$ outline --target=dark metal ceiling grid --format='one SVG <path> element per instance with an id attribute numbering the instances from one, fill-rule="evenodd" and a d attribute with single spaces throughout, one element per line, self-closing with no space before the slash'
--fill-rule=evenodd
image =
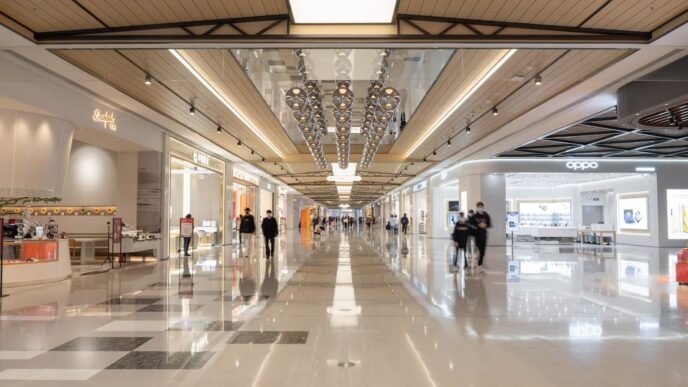
<path id="1" fill-rule="evenodd" d="M 568 128 L 563 129 L 499 155 L 504 158 L 515 157 L 577 157 L 581 158 L 600 157 L 620 158 L 639 157 L 655 157 L 659 158 L 678 157 L 688 157 L 688 131 L 677 129 L 661 131 L 653 131 L 644 129 L 630 128 L 623 124 L 619 124 L 615 115 L 611 116 L 607 112 Z"/>

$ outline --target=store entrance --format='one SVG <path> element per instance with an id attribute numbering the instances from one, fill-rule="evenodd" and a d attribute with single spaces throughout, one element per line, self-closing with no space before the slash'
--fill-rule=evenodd
<path id="1" fill-rule="evenodd" d="M 599 244 L 608 244 L 615 243 L 618 235 L 645 235 L 651 233 L 649 221 L 649 196 L 652 184 L 647 174 L 630 173 L 513 173 L 506 175 L 506 186 L 507 212 L 518 213 L 518 229 L 514 233 L 515 241 L 531 241 L 541 244 L 577 242 Z"/>
<path id="2" fill-rule="evenodd" d="M 233 242 L 238 243 L 239 239 L 239 230 L 240 218 L 244 213 L 244 209 L 247 208 L 251 209 L 253 215 L 258 219 L 259 214 L 256 213 L 256 195 L 257 187 L 241 180 L 233 179 L 233 190 L 232 211 L 231 215 L 233 220 L 232 224 L 233 234 Z"/>
<path id="3" fill-rule="evenodd" d="M 223 209 L 222 202 L 223 175 L 206 167 L 198 165 L 186 160 L 172 156 L 170 164 L 170 249 L 171 253 L 178 251 L 180 246 L 179 229 L 179 219 L 191 214 L 194 219 L 195 227 L 195 249 L 207 249 L 213 245 L 222 244 L 222 235 L 221 230 Z"/>

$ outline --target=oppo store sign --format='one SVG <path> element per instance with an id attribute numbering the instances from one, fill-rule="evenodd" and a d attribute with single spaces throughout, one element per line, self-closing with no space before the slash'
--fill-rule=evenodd
<path id="1" fill-rule="evenodd" d="M 566 168 L 572 170 L 576 171 L 593 170 L 598 168 L 598 163 L 594 161 L 568 161 L 566 164 Z"/>

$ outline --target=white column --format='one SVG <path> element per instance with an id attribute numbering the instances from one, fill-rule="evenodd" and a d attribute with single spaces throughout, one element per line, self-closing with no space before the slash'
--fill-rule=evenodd
<path id="1" fill-rule="evenodd" d="M 162 203 L 161 220 L 161 257 L 164 259 L 169 258 L 170 254 L 169 249 L 170 242 L 169 240 L 170 236 L 169 232 L 170 224 L 170 172 L 170 137 L 167 133 L 163 134 L 162 159 L 162 176 L 161 199 Z"/>
<path id="2" fill-rule="evenodd" d="M 233 220 L 231 216 L 231 212 L 233 205 L 233 171 L 234 163 L 225 160 L 224 181 L 225 189 L 223 211 L 223 245 L 231 245 L 233 238 L 232 231 Z"/>

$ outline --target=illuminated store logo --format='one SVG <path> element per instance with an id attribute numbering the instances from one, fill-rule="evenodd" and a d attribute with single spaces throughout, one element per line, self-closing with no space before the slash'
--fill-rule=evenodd
<path id="1" fill-rule="evenodd" d="M 198 151 L 194 150 L 192 155 L 194 163 L 201 164 L 208 166 L 210 160 L 208 155 Z"/>
<path id="2" fill-rule="evenodd" d="M 425 181 L 422 181 L 413 185 L 413 192 L 417 192 L 426 188 L 427 186 L 427 180 L 423 180 Z"/>
<path id="3" fill-rule="evenodd" d="M 116 126 L 116 120 L 113 112 L 103 111 L 97 107 L 94 111 L 92 118 L 94 122 L 98 122 L 103 123 L 103 128 L 108 128 L 113 131 L 116 131 L 117 127 Z"/>
<path id="4" fill-rule="evenodd" d="M 598 163 L 594 161 L 570 161 L 565 164 L 568 169 L 577 170 L 597 169 L 598 167 Z"/>

